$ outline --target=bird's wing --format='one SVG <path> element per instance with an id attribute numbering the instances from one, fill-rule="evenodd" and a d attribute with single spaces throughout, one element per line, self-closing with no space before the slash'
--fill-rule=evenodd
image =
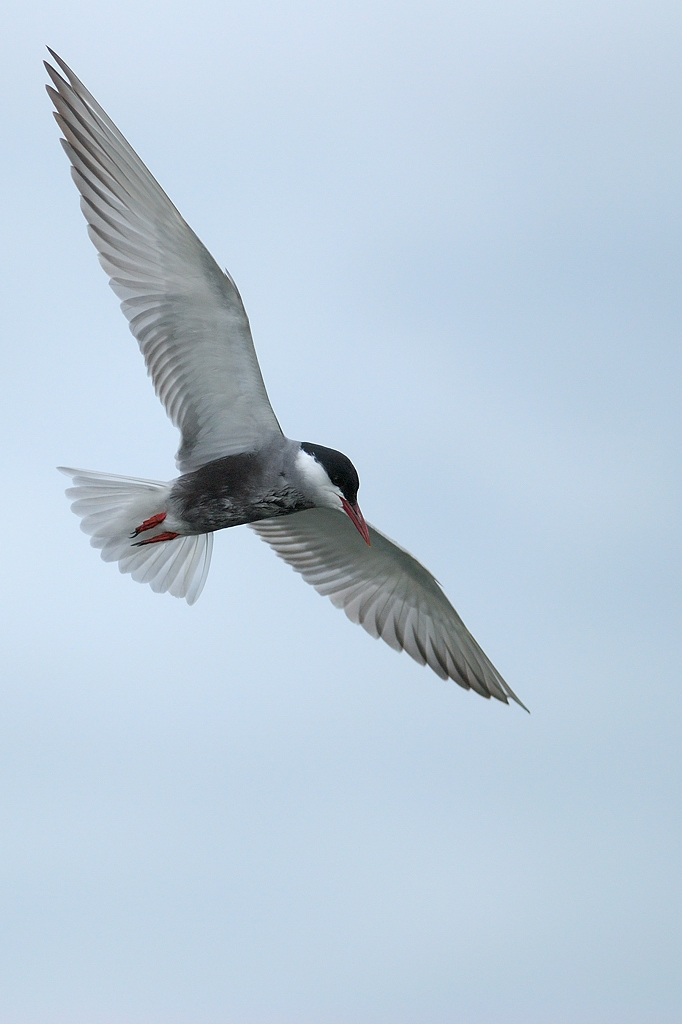
<path id="1" fill-rule="evenodd" d="M 142 352 L 156 392 L 182 436 L 176 460 L 181 472 L 191 471 L 216 458 L 260 447 L 269 436 L 282 433 L 267 396 L 253 344 L 247 315 L 235 284 L 219 267 L 108 116 L 62 60 L 50 50 L 65 78 L 46 62 L 46 67 L 55 88 L 47 87 L 56 109 L 55 117 L 65 137 L 61 142 L 72 164 L 72 175 L 81 194 L 81 207 L 87 221 L 89 234 Z"/>
<path id="2" fill-rule="evenodd" d="M 360 624 L 375 638 L 380 637 L 397 651 L 404 650 L 421 665 L 427 664 L 443 679 L 450 678 L 466 689 L 470 688 L 487 698 L 492 696 L 506 703 L 509 697 L 524 707 L 481 649 L 452 606 L 435 579 L 416 559 L 373 527 L 369 526 L 371 545 L 367 546 L 347 516 L 332 509 L 318 508 L 250 524 L 257 534 L 321 594 L 326 596 L 354 622 Z"/>

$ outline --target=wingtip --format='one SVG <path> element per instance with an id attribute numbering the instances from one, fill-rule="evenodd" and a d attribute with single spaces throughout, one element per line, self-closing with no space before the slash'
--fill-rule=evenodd
<path id="1" fill-rule="evenodd" d="M 61 91 L 64 86 L 68 87 L 69 82 L 66 77 L 62 77 L 54 66 L 45 59 L 43 64 L 51 83 L 46 83 L 45 89 L 54 103 L 54 97 Z M 54 58 L 57 63 L 59 68 L 63 70 L 63 64 L 55 54 Z"/>
<path id="2" fill-rule="evenodd" d="M 503 684 L 502 696 L 499 692 L 492 692 L 492 695 L 503 702 L 508 705 L 513 701 L 530 715 L 530 710 L 517 696 L 505 681 L 500 678 Z"/>
<path id="3" fill-rule="evenodd" d="M 60 56 L 49 46 L 45 46 L 48 52 L 52 58 L 63 71 L 67 72 L 70 70 L 66 64 Z M 48 63 L 45 61 L 43 62 L 46 64 Z"/>
<path id="4" fill-rule="evenodd" d="M 50 47 L 46 45 L 46 48 L 50 56 L 60 69 L 62 70 L 63 62 L 57 53 Z M 55 67 L 50 63 L 48 59 L 43 59 L 43 65 L 52 78 L 57 73 Z"/>
<path id="5" fill-rule="evenodd" d="M 511 695 L 515 703 L 516 703 L 525 711 L 530 715 L 531 714 L 530 710 L 516 695 L 512 693 Z"/>
<path id="6" fill-rule="evenodd" d="M 79 79 L 67 64 L 51 47 L 47 46 L 46 48 L 59 69 L 65 77 L 63 79 L 56 70 L 46 59 L 43 63 L 54 84 L 57 85 L 59 81 L 64 82 L 72 88 L 76 90 L 82 89 L 86 91 Z"/>

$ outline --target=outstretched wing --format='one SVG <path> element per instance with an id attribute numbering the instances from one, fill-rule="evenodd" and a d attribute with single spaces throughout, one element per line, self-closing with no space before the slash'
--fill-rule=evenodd
<path id="1" fill-rule="evenodd" d="M 352 622 L 361 624 L 373 637 L 382 639 L 397 651 L 404 650 L 421 665 L 427 664 L 443 679 L 450 678 L 466 689 L 470 688 L 487 698 L 492 696 L 506 703 L 509 698 L 524 706 L 489 660 L 459 617 L 433 576 L 412 556 L 370 525 L 371 546 L 367 546 L 347 516 L 330 509 L 318 508 L 251 524 L 252 529 L 321 594 L 329 597 L 335 606 L 343 609 Z"/>
<path id="2" fill-rule="evenodd" d="M 252 341 L 248 319 L 234 281 L 222 271 L 110 119 L 65 63 L 50 50 L 65 78 L 46 62 L 46 67 L 55 88 L 47 87 L 56 109 L 55 117 L 63 132 L 62 144 L 72 164 L 72 175 L 81 195 L 81 207 L 88 223 L 88 231 L 141 349 L 156 391 L 173 423 L 181 430 L 182 440 L 176 459 L 179 469 L 185 473 L 223 456 L 257 448 L 281 430 L 268 399 Z"/>

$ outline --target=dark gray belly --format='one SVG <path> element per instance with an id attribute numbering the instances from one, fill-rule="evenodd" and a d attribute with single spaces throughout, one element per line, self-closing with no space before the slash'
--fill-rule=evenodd
<path id="1" fill-rule="evenodd" d="M 178 479 L 171 493 L 170 502 L 174 514 L 179 516 L 192 530 L 202 533 L 292 513 L 313 507 L 312 503 L 288 483 L 285 474 L 260 454 L 239 454 L 211 462 L 196 472 L 184 475 Z"/>

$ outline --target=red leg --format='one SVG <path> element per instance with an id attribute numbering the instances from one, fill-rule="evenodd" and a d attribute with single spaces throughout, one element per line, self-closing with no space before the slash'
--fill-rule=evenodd
<path id="1" fill-rule="evenodd" d="M 140 546 L 173 540 L 180 534 L 169 531 L 155 536 L 136 543 L 134 546 Z"/>
<path id="2" fill-rule="evenodd" d="M 163 512 L 164 513 L 157 514 L 146 520 L 134 530 L 132 537 L 136 537 L 141 533 L 153 528 L 161 523 L 166 519 L 167 513 Z"/>

